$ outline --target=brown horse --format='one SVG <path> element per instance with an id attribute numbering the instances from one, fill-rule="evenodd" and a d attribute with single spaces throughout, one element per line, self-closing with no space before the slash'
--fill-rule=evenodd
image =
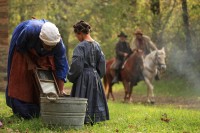
<path id="1" fill-rule="evenodd" d="M 122 69 L 120 73 L 120 82 L 121 80 L 124 86 L 125 92 L 124 101 L 128 100 L 130 101 L 133 99 L 131 98 L 132 90 L 133 86 L 137 85 L 137 83 L 141 80 L 142 80 L 140 75 L 142 75 L 143 59 L 143 51 L 139 50 L 134 50 L 134 51 L 128 58 L 125 62 Z M 107 97 L 107 99 L 109 98 L 109 94 L 111 94 L 113 100 L 115 100 L 115 99 L 112 92 L 112 82 L 111 84 L 113 77 L 114 79 L 114 71 L 111 67 L 111 66 L 115 59 L 114 58 L 109 60 L 108 60 L 106 64 L 106 74 L 104 77 L 104 86 Z"/>

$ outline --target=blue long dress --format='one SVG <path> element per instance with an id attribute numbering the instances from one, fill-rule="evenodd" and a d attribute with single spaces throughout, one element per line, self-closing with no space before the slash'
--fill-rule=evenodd
<path id="1" fill-rule="evenodd" d="M 72 59 L 72 63 L 68 74 L 68 79 L 73 83 L 73 87 L 71 92 L 71 96 L 76 97 L 86 98 L 88 99 L 88 103 L 85 120 L 85 123 L 94 123 L 102 121 L 109 120 L 109 113 L 107 103 L 105 96 L 104 91 L 102 84 L 101 79 L 105 74 L 106 67 L 105 66 L 105 58 L 103 53 L 98 43 L 94 41 L 95 42 L 93 42 L 84 41 L 77 45 L 77 46 L 74 51 Z"/>
<path id="2" fill-rule="evenodd" d="M 35 116 L 39 116 L 40 109 L 39 104 L 37 104 L 33 102 L 28 102 L 24 100 L 17 97 L 10 97 L 9 94 L 9 81 L 10 77 L 11 67 L 16 67 L 12 65 L 13 60 L 12 59 L 14 55 L 15 52 L 19 52 L 22 56 L 25 53 L 29 53 L 29 50 L 33 49 L 40 56 L 38 57 L 49 56 L 53 56 L 56 70 L 55 74 L 57 78 L 62 80 L 66 83 L 66 77 L 68 70 L 68 63 L 66 57 L 66 49 L 64 44 L 62 40 L 50 51 L 45 50 L 42 46 L 42 42 L 39 38 L 40 31 L 42 26 L 48 20 L 28 20 L 19 24 L 14 31 L 12 35 L 12 38 L 10 44 L 8 59 L 7 71 L 8 79 L 8 84 L 6 90 L 6 102 L 8 106 L 12 108 L 14 114 L 16 114 L 22 117 L 27 119 L 31 118 Z M 35 94 L 23 94 L 23 91 L 21 95 L 29 95 L 34 98 Z M 20 83 L 20 75 L 16 75 L 18 79 Z M 13 87 L 12 90 L 17 89 L 17 88 Z"/>

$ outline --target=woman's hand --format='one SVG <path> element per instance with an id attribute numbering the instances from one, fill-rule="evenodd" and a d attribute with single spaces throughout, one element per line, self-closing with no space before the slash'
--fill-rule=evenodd
<path id="1" fill-rule="evenodd" d="M 60 79 L 57 79 L 57 83 L 59 90 L 60 94 L 58 95 L 63 96 L 67 95 L 65 91 L 64 90 L 64 81 Z"/>
<path id="2" fill-rule="evenodd" d="M 124 57 L 127 57 L 129 55 L 126 53 L 124 53 Z"/>

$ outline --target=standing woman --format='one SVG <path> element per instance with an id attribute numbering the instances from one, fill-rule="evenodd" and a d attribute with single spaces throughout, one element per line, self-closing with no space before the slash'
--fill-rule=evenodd
<path id="1" fill-rule="evenodd" d="M 102 84 L 101 79 L 105 74 L 105 58 L 103 53 L 101 50 L 100 46 L 96 41 L 91 38 L 90 34 L 91 28 L 89 24 L 84 21 L 80 21 L 73 26 L 75 34 L 77 38 L 80 42 L 76 47 L 74 50 L 72 59 L 72 63 L 69 71 L 68 78 L 73 84 L 72 93 L 71 91 L 71 96 L 76 97 L 87 98 L 88 100 L 87 113 L 86 111 L 85 124 L 89 123 L 93 124 L 97 122 L 108 120 L 109 120 L 109 115 L 107 103 L 104 92 Z"/>

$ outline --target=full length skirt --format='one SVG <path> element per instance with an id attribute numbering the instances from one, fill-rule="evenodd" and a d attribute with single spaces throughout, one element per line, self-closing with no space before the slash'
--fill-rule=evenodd
<path id="1" fill-rule="evenodd" d="M 88 100 L 87 108 L 86 112 L 85 123 L 94 123 L 102 121 L 109 120 L 109 113 L 106 99 L 101 80 L 96 71 L 92 69 L 85 68 L 83 72 L 79 77 L 76 82 L 76 83 L 73 84 L 72 93 L 71 91 L 71 96 L 74 97 L 87 98 Z"/>

